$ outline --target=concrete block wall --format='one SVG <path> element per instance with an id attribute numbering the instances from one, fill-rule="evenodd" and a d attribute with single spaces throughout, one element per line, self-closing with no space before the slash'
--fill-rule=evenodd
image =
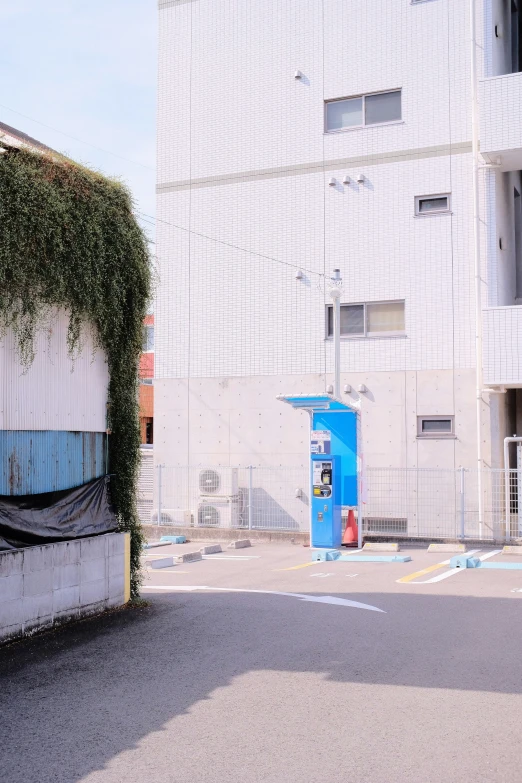
<path id="1" fill-rule="evenodd" d="M 32 547 L 0 553 L 0 643 L 70 620 L 122 605 L 129 599 L 129 551 L 128 534 L 114 533 L 84 539 Z"/>

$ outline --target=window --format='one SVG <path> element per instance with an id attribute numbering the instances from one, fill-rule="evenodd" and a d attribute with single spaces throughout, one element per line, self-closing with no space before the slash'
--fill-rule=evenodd
<path id="1" fill-rule="evenodd" d="M 326 132 L 334 132 L 349 128 L 366 126 L 400 121 L 402 117 L 401 108 L 401 90 L 366 95 L 345 99 L 326 102 Z"/>
<path id="2" fill-rule="evenodd" d="M 383 302 L 359 304 L 341 304 L 340 311 L 340 332 L 342 337 L 400 336 L 405 334 L 405 301 L 394 301 L 392 302 Z M 327 337 L 333 337 L 333 305 L 327 305 Z"/>
<path id="3" fill-rule="evenodd" d="M 422 216 L 426 215 L 450 213 L 450 194 L 439 194 L 435 195 L 415 197 L 415 212 L 416 216 Z"/>
<path id="4" fill-rule="evenodd" d="M 153 385 L 153 379 L 150 377 L 143 377 L 140 379 L 140 383 L 143 385 Z"/>
<path id="5" fill-rule="evenodd" d="M 418 437 L 431 438 L 451 438 L 455 437 L 454 430 L 454 416 L 432 416 L 430 417 L 418 416 L 418 429 L 417 433 Z"/>
<path id="6" fill-rule="evenodd" d="M 142 352 L 154 351 L 154 326 L 147 325 L 143 329 L 143 339 Z"/>

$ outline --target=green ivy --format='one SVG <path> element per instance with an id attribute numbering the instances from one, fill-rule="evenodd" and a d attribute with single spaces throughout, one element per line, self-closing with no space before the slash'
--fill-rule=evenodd
<path id="1" fill-rule="evenodd" d="M 150 269 L 146 238 L 133 216 L 131 196 L 123 185 L 57 155 L 10 148 L 0 158 L 0 330 L 12 328 L 16 336 L 21 361 L 27 368 L 34 359 L 34 333 L 57 307 L 69 312 L 68 348 L 72 355 L 79 348 L 82 323 L 93 325 L 97 343 L 106 353 L 109 371 L 109 450 L 112 497 L 120 529 L 131 533 L 131 595 L 137 597 L 140 585 L 140 558 L 143 541 L 135 500 L 139 458 L 138 367 L 142 344 L 142 327 L 150 292 Z"/>

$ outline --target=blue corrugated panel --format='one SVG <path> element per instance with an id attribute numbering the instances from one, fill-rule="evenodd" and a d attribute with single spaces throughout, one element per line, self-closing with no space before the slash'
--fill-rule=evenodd
<path id="1" fill-rule="evenodd" d="M 1 430 L 0 435 L 0 450 L 2 469 L 0 476 L 0 495 L 27 495 L 67 489 L 81 485 L 105 474 L 105 433 L 94 432 L 40 431 L 19 431 Z"/>

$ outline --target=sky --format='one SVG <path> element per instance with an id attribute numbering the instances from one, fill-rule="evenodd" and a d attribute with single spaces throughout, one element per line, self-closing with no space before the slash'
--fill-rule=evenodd
<path id="1" fill-rule="evenodd" d="M 122 179 L 131 190 L 137 213 L 154 216 L 155 202 L 156 38 L 157 0 L 13 0 L 0 4 L 0 121 L 19 129 L 58 151 L 105 174 Z M 154 235 L 153 221 L 142 218 L 142 224 L 152 240 Z"/>

